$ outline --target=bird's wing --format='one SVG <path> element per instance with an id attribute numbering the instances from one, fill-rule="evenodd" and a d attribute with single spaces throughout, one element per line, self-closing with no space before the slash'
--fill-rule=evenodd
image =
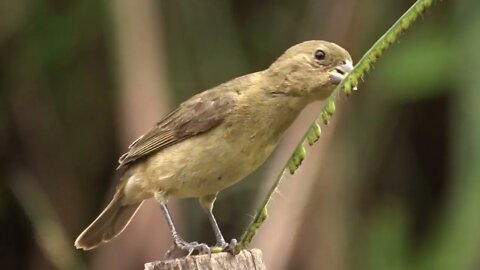
<path id="1" fill-rule="evenodd" d="M 208 131 L 220 125 L 229 111 L 235 106 L 236 100 L 233 96 L 225 93 L 211 92 L 204 92 L 189 100 L 182 104 L 175 110 L 163 118 L 156 126 L 133 142 L 129 147 L 129 151 L 120 157 L 118 169 L 140 158 L 144 157 L 189 138 Z"/>

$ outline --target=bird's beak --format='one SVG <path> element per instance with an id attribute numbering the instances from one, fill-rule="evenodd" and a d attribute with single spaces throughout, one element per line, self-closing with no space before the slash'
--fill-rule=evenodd
<path id="1" fill-rule="evenodd" d="M 343 64 L 336 66 L 334 70 L 330 72 L 330 80 L 332 84 L 337 85 L 353 70 L 353 65 L 351 61 L 349 60 L 345 60 Z M 355 86 L 353 90 L 358 90 Z"/>

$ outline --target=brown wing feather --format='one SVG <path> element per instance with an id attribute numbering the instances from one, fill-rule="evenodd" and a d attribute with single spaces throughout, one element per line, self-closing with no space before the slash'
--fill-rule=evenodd
<path id="1" fill-rule="evenodd" d="M 196 135 L 206 132 L 216 127 L 221 124 L 227 114 L 235 104 L 235 98 L 231 95 L 221 95 L 217 92 L 204 92 L 196 97 L 183 103 L 175 110 L 163 118 L 156 126 L 133 142 L 129 147 L 129 151 L 120 157 L 118 169 L 140 158 L 141 158 Z"/>

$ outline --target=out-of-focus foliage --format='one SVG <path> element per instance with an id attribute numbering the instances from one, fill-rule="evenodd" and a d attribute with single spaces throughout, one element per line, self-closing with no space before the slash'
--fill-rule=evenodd
<path id="1" fill-rule="evenodd" d="M 283 210 L 269 212 L 270 217 L 258 233 L 271 240 L 256 244 L 263 249 L 268 266 L 274 269 L 479 269 L 480 215 L 478 210 L 480 189 L 480 94 L 478 90 L 480 69 L 480 2 L 470 0 L 440 1 L 383 58 L 350 98 L 341 97 L 332 124 L 322 129 L 321 146 L 307 149 L 309 153 L 298 174 L 279 190 L 281 195 L 273 202 Z M 117 158 L 124 149 L 120 135 L 130 128 L 121 112 L 121 79 L 118 66 L 124 56 L 118 52 L 121 31 L 113 18 L 114 6 L 122 1 L 75 0 L 71 1 L 49 0 L 29 1 L 19 0 L 0 2 L 0 230 L 0 268 L 43 269 L 70 268 L 107 268 L 114 263 L 103 248 L 87 253 L 74 250 L 73 239 L 94 217 L 110 194 Z M 349 50 L 355 61 L 414 1 L 347 0 L 213 1 L 138 0 L 151 2 L 155 10 L 154 27 L 142 31 L 159 31 L 166 58 L 162 63 L 171 88 L 157 90 L 172 97 L 172 103 L 176 104 L 195 93 L 237 76 L 265 68 L 285 49 L 296 42 L 309 39 L 324 39 L 336 42 Z M 239 237 L 254 211 L 256 201 L 272 181 L 264 176 L 278 173 L 272 160 L 241 183 L 223 192 L 216 203 L 215 212 L 226 237 Z M 182 232 L 187 238 L 213 243 L 213 234 L 204 215 L 194 200 L 181 204 L 184 211 L 175 213 L 173 218 L 183 217 Z M 292 208 L 283 197 L 293 185 L 305 185 L 309 180 L 301 176 L 309 167 L 312 186 L 305 192 L 292 195 L 304 200 L 302 209 Z M 17 191 L 28 183 L 35 182 L 30 190 L 49 201 L 35 211 Z M 125 253 L 139 240 L 143 249 L 152 253 L 149 243 L 157 240 L 153 236 L 148 239 L 128 239 Z M 294 130 L 286 136 L 285 141 L 297 141 L 305 130 Z M 310 153 L 321 150 L 320 163 L 309 165 Z M 61 253 L 52 252 L 64 242 L 73 244 Z M 131 13 L 122 14 L 126 28 L 135 12 L 132 8 Z M 37 235 L 43 231 L 55 230 L 53 239 Z M 286 238 L 273 237 L 274 229 L 281 229 Z M 278 217 L 282 217 L 290 225 L 279 228 Z M 292 152 L 294 144 L 275 153 Z M 142 258 L 137 258 L 132 264 L 142 267 Z M 160 260 L 165 250 L 155 250 Z M 129 72 L 147 73 L 137 67 Z M 132 55 L 142 55 L 143 51 L 130 51 Z M 139 88 L 137 93 L 139 101 L 143 92 Z M 127 230 L 142 230 L 133 226 Z M 110 245 L 120 245 L 115 239 Z"/>

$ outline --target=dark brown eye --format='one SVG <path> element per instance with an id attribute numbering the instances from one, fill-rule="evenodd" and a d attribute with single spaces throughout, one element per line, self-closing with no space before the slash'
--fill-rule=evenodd
<path id="1" fill-rule="evenodd" d="M 315 58 L 318 60 L 324 60 L 326 56 L 326 53 L 322 50 L 320 49 L 316 51 L 315 54 Z"/>

